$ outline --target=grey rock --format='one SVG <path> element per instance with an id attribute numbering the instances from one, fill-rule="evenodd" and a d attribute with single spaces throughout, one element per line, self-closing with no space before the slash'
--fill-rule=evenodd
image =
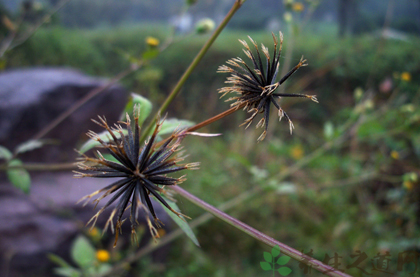
<path id="1" fill-rule="evenodd" d="M 103 79 L 90 77 L 75 70 L 66 68 L 29 68 L 7 71 L 0 74 L 0 144 L 10 149 L 14 149 L 19 144 L 30 139 L 40 130 L 92 90 L 107 84 L 107 80 Z M 48 162 L 67 161 L 74 158 L 76 154 L 74 150 L 78 141 L 87 138 L 83 135 L 90 129 L 98 130 L 98 127 L 89 120 L 103 114 L 111 121 L 116 121 L 124 107 L 127 100 L 127 92 L 121 85 L 113 85 L 92 99 L 74 113 L 48 134 L 46 138 L 52 139 L 59 145 L 44 147 L 31 153 L 25 154 L 26 161 Z"/>
<path id="2" fill-rule="evenodd" d="M 51 263 L 47 257 L 48 253 L 54 253 L 71 263 L 70 251 L 72 243 L 78 234 L 89 231 L 85 225 L 92 216 L 107 202 L 107 198 L 103 199 L 95 209 L 92 203 L 85 206 L 75 203 L 81 198 L 109 184 L 109 180 L 89 178 L 75 179 L 71 172 L 67 173 L 46 174 L 35 176 L 32 181 L 31 193 L 27 196 L 6 182 L 0 182 L 0 242 L 0 276 L 7 271 L 9 276 L 52 276 L 52 268 L 58 266 Z M 119 246 L 123 248 L 130 246 L 130 224 L 127 220 L 123 226 L 123 230 L 118 242 Z M 171 225 L 171 221 L 161 205 L 154 202 L 155 211 L 160 219 L 165 224 L 164 228 L 169 232 Z M 100 215 L 96 225 L 102 229 L 111 212 L 112 207 Z M 112 245 L 114 240 L 113 234 L 108 230 L 104 244 Z M 158 260 L 164 259 L 166 251 L 161 250 L 154 254 Z M 150 234 L 146 231 L 140 246 L 146 244 L 150 239 Z M 143 215 L 139 214 L 139 223 L 147 226 Z M 129 217 L 129 211 L 126 211 L 125 217 Z"/>

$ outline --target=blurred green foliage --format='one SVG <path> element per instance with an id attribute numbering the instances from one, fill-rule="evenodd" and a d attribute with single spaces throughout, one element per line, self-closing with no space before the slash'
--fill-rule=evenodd
<path id="1" fill-rule="evenodd" d="M 300 79 L 307 77 L 311 79 L 310 89 L 322 88 L 321 93 L 315 91 L 321 102 L 329 105 L 328 101 L 334 101 L 338 91 L 344 96 L 340 99 L 346 100 L 344 94 L 351 96 L 355 87 L 366 87 L 368 80 L 371 85 L 378 86 L 388 77 L 392 78 L 394 73 L 409 72 L 414 76 L 420 74 L 420 57 L 417 53 L 418 37 L 410 37 L 409 41 L 383 40 L 371 34 L 359 37 L 338 40 L 335 36 L 336 32 L 329 27 L 320 25 L 313 28 L 317 30 L 302 33 L 296 38 L 292 65 L 297 62 L 302 54 L 307 58 L 310 66 L 299 71 Z M 120 27 L 115 29 L 79 30 L 72 30 L 57 28 L 39 30 L 32 39 L 8 54 L 6 58 L 6 69 L 21 66 L 69 66 L 76 67 L 89 74 L 103 76 L 113 76 L 128 67 L 129 61 L 121 55 L 121 49 L 133 57 L 139 57 L 146 48 L 145 41 L 146 37 L 152 35 L 163 41 L 168 37 L 170 30 L 158 25 Z M 177 98 L 177 105 L 171 106 L 171 111 L 184 116 L 195 116 L 195 120 L 200 120 L 214 114 L 214 110 L 221 111 L 227 106 L 219 103 L 218 96 L 214 91 L 223 86 L 225 76 L 216 73 L 217 67 L 233 56 L 243 56 L 240 50 L 242 48 L 237 39 L 245 39 L 248 34 L 260 43 L 271 46 L 272 38 L 264 32 L 226 31 L 220 37 L 187 82 L 183 94 L 184 98 Z M 153 67 L 144 69 L 122 81 L 131 90 L 139 93 L 153 101 L 161 100 L 173 87 L 177 80 L 204 43 L 206 36 L 197 36 L 176 43 L 160 55 L 153 63 Z M 323 106 L 310 105 L 320 122 L 326 114 Z M 414 78 L 407 86 L 408 93 L 415 93 L 420 81 Z M 299 80 L 295 77 L 287 86 Z M 284 41 L 287 41 L 289 36 L 286 32 Z M 283 51 L 288 51 L 286 42 Z M 312 81 L 313 76 L 320 76 Z M 299 84 L 295 88 L 300 89 Z"/>

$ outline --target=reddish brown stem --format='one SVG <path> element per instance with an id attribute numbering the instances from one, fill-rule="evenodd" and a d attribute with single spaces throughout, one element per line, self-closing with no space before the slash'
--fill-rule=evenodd
<path id="1" fill-rule="evenodd" d="M 311 257 L 306 255 L 299 251 L 272 238 L 242 222 L 237 219 L 232 217 L 198 198 L 182 188 L 178 186 L 172 186 L 171 188 L 179 194 L 193 203 L 198 206 L 209 212 L 218 218 L 243 232 L 244 232 L 267 245 L 272 247 L 279 246 L 282 253 L 293 258 L 294 259 L 309 266 L 322 273 L 329 276 L 342 277 L 351 277 L 350 275 L 346 274 Z"/>

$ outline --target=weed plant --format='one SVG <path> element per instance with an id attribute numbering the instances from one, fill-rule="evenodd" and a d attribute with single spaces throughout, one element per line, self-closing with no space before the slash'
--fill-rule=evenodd
<path id="1" fill-rule="evenodd" d="M 181 115 L 201 123 L 195 125 L 185 121 L 171 121 L 166 133 L 160 133 L 163 145 L 166 137 L 180 140 L 190 155 L 188 161 L 201 161 L 201 170 L 188 172 L 188 180 L 174 189 L 180 196 L 177 203 L 169 201 L 193 220 L 177 221 L 192 240 L 176 240 L 165 265 L 154 264 L 147 254 L 178 237 L 183 232 L 165 234 L 152 230 L 155 236 L 160 235 L 159 243 L 123 253 L 123 258 L 108 257 L 97 249 L 101 244 L 95 227 L 89 234 L 90 241 L 78 237 L 73 249 L 73 258 L 80 268 L 74 268 L 57 256 L 50 257 L 61 266 L 57 272 L 67 276 L 91 275 L 110 276 L 124 271 L 126 263 L 137 261 L 138 271 L 145 275 L 160 274 L 167 276 L 261 276 L 264 272 L 260 265 L 264 252 L 279 244 L 281 252 L 297 260 L 288 264 L 295 276 L 317 275 L 316 270 L 331 276 L 360 276 L 378 269 L 378 254 L 387 254 L 388 272 L 397 276 L 407 276 L 416 269 L 413 264 L 406 263 L 399 269 L 402 255 L 416 255 L 419 248 L 418 204 L 419 200 L 418 162 L 420 150 L 418 81 L 411 77 L 420 74 L 420 62 L 414 50 L 418 45 L 418 38 L 411 44 L 399 41 L 384 42 L 381 49 L 372 48 L 372 44 L 381 42 L 371 37 L 344 40 L 331 43 L 331 39 L 308 33 L 296 35 L 293 50 L 286 44 L 283 51 L 304 53 L 311 66 L 291 77 L 284 94 L 300 93 L 317 94 L 321 104 L 316 105 L 283 99 L 280 106 L 298 123 L 292 137 L 284 122 L 275 123 L 274 114 L 261 143 L 256 143 L 262 133 L 235 127 L 245 118 L 242 106 L 230 108 L 217 99 L 216 89 L 220 88 L 224 78 L 210 71 L 239 53 L 230 47 L 237 38 L 245 39 L 247 33 L 229 32 L 222 34 L 207 54 L 212 41 L 224 27 L 222 23 L 194 59 L 203 42 L 201 38 L 183 40 L 149 59 L 156 49 L 149 45 L 136 49 L 146 38 L 148 29 L 127 28 L 114 34 L 89 31 L 80 37 L 80 32 L 63 34 L 61 29 L 37 32 L 34 38 L 21 48 L 11 52 L 7 60 L 10 66 L 23 65 L 22 56 L 34 59 L 24 61 L 31 64 L 68 65 L 86 64 L 83 70 L 90 73 L 112 76 L 134 63 L 134 75 L 126 79 L 126 84 L 138 91 L 154 90 L 154 95 L 144 95 L 163 104 L 153 118 L 149 118 L 151 102 L 134 94 L 123 114 L 132 114 L 135 102 L 140 109 L 143 135 L 138 141 L 143 146 L 159 115 L 166 111 L 177 116 Z M 9 172 L 25 169 L 25 164 L 13 164 L 15 157 L 2 147 L 2 155 L 7 161 L 3 169 Z M 272 48 L 272 43 L 266 33 L 249 33 L 254 40 Z M 209 136 L 208 132 L 223 130 L 227 127 L 229 131 L 219 138 L 204 138 L 189 135 Z M 38 55 L 46 41 L 56 55 Z M 230 219 L 222 210 L 256 228 L 250 231 L 240 222 Z M 226 222 L 214 220 L 197 210 L 197 205 Z M 354 266 L 356 254 L 363 252 L 369 258 Z M 118 148 L 123 140 L 105 141 L 105 146 Z M 180 76 L 180 68 L 187 68 L 192 59 L 191 65 L 178 82 L 170 76 Z M 172 36 L 159 28 L 156 36 L 161 39 Z M 225 24 L 243 2 L 237 0 Z M 221 116 L 207 119 L 214 110 L 222 112 Z M 120 51 L 126 52 L 128 59 L 121 62 Z M 92 53 L 92 63 L 81 62 Z M 184 98 L 174 98 L 185 87 Z M 260 109 L 267 121 L 270 114 Z M 82 260 L 75 254 L 88 253 Z M 314 259 L 305 259 L 302 253 L 309 255 Z M 173 89 L 166 98 L 163 92 Z M 385 87 L 383 82 L 392 82 L 391 86 Z M 287 31 L 285 40 L 294 33 Z M 151 62 L 154 67 L 142 67 Z M 326 272 L 329 265 L 336 268 Z M 219 208 L 209 207 L 206 201 Z M 223 118 L 231 114 L 229 122 Z M 192 241 L 201 245 L 198 249 Z M 287 60 L 281 56 L 280 63 Z"/>

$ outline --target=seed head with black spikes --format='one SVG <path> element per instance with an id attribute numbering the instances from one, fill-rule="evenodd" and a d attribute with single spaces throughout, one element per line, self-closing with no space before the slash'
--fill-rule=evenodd
<path id="1" fill-rule="evenodd" d="M 311 99 L 313 101 L 318 102 L 314 95 L 273 93 L 282 84 L 295 72 L 301 67 L 307 65 L 306 60 L 302 57 L 299 63 L 276 83 L 276 78 L 278 73 L 283 40 L 283 36 L 281 32 L 279 34 L 280 46 L 278 40 L 273 33 L 274 47 L 273 56 L 270 57 L 268 48 L 261 44 L 262 51 L 266 61 L 264 67 L 260 53 L 256 42 L 250 37 L 248 37 L 254 46 L 256 51 L 256 56 L 251 50 L 247 43 L 243 40 L 239 40 L 241 44 L 246 48 L 242 50 L 252 62 L 252 66 L 247 65 L 241 58 L 234 58 L 227 61 L 227 65 L 223 65 L 218 68 L 218 73 L 230 73 L 231 75 L 225 83 L 232 84 L 232 86 L 220 88 L 218 93 L 222 93 L 222 97 L 229 93 L 235 93 L 238 95 L 225 100 L 228 101 L 235 101 L 231 106 L 247 110 L 252 115 L 240 126 L 245 125 L 247 129 L 254 119 L 259 113 L 263 113 L 263 118 L 258 122 L 257 127 L 265 127 L 264 131 L 258 139 L 259 142 L 265 138 L 268 126 L 270 109 L 272 103 L 278 110 L 280 121 L 284 116 L 288 120 L 291 133 L 294 127 L 292 122 L 289 117 L 279 105 L 276 101 L 276 98 L 287 97 L 302 97 Z"/>
<path id="2" fill-rule="evenodd" d="M 167 176 L 167 174 L 187 169 L 197 169 L 199 163 L 179 164 L 184 158 L 174 155 L 180 148 L 181 139 L 186 135 L 183 131 L 174 132 L 170 137 L 159 143 L 155 142 L 163 122 L 158 120 L 153 133 L 147 142 L 141 148 L 140 141 L 140 128 L 138 124 L 138 115 L 134 117 L 134 132 L 132 129 L 130 120 L 127 114 L 127 121 L 121 123 L 126 125 L 126 132 L 120 124 L 110 127 L 104 118 L 99 117 L 99 121 L 94 121 L 109 132 L 109 142 L 104 141 L 99 135 L 91 131 L 87 134 L 90 138 L 98 142 L 116 161 L 107 160 L 98 150 L 98 158 L 84 156 L 82 161 L 78 165 L 83 172 L 75 172 L 77 177 L 116 178 L 121 178 L 107 186 L 88 195 L 81 199 L 87 202 L 96 195 L 103 193 L 100 197 L 95 200 L 96 204 L 102 199 L 113 194 L 106 204 L 88 221 L 94 226 L 100 214 L 113 203 L 117 203 L 105 225 L 104 232 L 110 224 L 114 233 L 114 218 L 116 214 L 115 233 L 115 245 L 124 221 L 123 217 L 124 211 L 130 208 L 130 218 L 132 233 L 132 239 L 136 241 L 135 228 L 137 224 L 139 209 L 143 209 L 151 232 L 154 237 L 158 237 L 158 233 L 149 218 L 149 213 L 154 219 L 155 226 L 160 227 L 160 222 L 156 214 L 150 198 L 150 194 L 171 211 L 182 218 L 184 215 L 172 209 L 161 194 L 166 192 L 163 187 L 176 185 L 185 181 L 185 176 L 177 178 Z"/>

